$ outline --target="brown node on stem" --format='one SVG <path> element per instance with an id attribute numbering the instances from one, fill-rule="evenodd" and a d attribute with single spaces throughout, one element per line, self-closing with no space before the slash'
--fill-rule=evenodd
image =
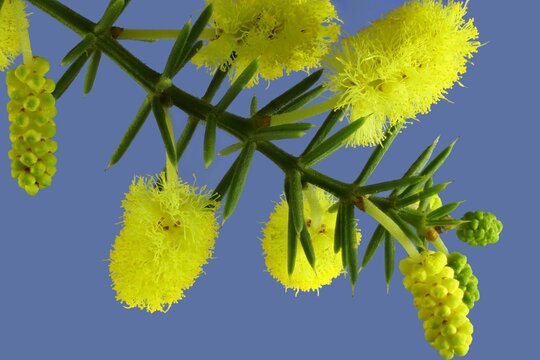
<path id="1" fill-rule="evenodd" d="M 261 116 L 257 116 L 259 117 L 255 118 L 255 121 L 257 128 L 266 128 L 270 127 L 271 123 L 271 116 L 265 115 Z"/>
<path id="2" fill-rule="evenodd" d="M 360 197 L 354 201 L 354 205 L 360 210 L 365 212 L 365 208 L 364 199 L 363 197 Z"/>
<path id="3" fill-rule="evenodd" d="M 112 38 L 116 40 L 122 34 L 124 30 L 124 28 L 115 26 L 112 26 L 110 30 Z"/>
<path id="4" fill-rule="evenodd" d="M 428 228 L 424 233 L 425 238 L 429 241 L 431 241 L 431 242 L 436 240 L 439 238 L 439 234 L 441 233 L 437 227 L 433 228 Z"/>

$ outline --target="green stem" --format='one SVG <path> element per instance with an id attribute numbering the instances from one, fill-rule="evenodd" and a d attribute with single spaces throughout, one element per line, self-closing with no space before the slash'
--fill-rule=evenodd
<path id="1" fill-rule="evenodd" d="M 178 162 L 166 156 L 166 164 L 167 178 L 169 182 L 176 183 L 178 180 Z M 164 110 L 167 127 L 168 128 L 172 143 L 174 143 L 175 140 L 173 127 L 169 109 L 168 107 L 164 107 Z"/>
<path id="2" fill-rule="evenodd" d="M 136 29 L 122 28 L 118 35 L 117 34 L 116 39 L 121 40 L 151 41 L 150 42 L 162 40 L 173 40 L 177 38 L 180 30 L 176 29 Z M 204 29 L 200 37 L 201 39 L 207 39 L 215 35 L 215 31 L 212 29 Z"/>
<path id="3" fill-rule="evenodd" d="M 447 248 L 440 237 L 436 237 L 438 238 L 434 241 L 432 243 L 437 250 L 444 253 L 445 255 L 449 255 L 449 252 Z"/>
<path id="4" fill-rule="evenodd" d="M 173 40 L 177 38 L 180 30 L 171 30 L 137 29 L 123 29 L 117 37 L 118 40 L 127 40 L 150 41 L 167 40 L 171 39 Z"/>
<path id="5" fill-rule="evenodd" d="M 338 98 L 335 96 L 314 105 L 308 108 L 296 110 L 291 112 L 275 115 L 272 117 L 271 124 L 272 126 L 293 123 L 304 119 L 313 117 L 320 114 L 335 108 Z"/>
<path id="6" fill-rule="evenodd" d="M 421 256 L 417 250 L 411 242 L 407 236 L 395 222 L 386 214 L 382 211 L 365 197 L 363 199 L 364 211 L 371 216 L 383 226 L 403 247 L 409 255 L 410 257 L 415 258 Z"/>

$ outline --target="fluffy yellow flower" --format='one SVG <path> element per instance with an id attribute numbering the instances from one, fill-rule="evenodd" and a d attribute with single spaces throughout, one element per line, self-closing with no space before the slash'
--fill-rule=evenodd
<path id="1" fill-rule="evenodd" d="M 337 213 L 327 211 L 335 203 L 335 199 L 323 190 L 317 189 L 316 196 L 320 205 L 320 210 L 312 209 L 305 196 L 304 207 L 306 223 L 310 233 L 316 258 L 315 270 L 311 267 L 299 243 L 294 272 L 290 275 L 288 274 L 287 263 L 288 241 L 288 205 L 286 200 L 282 197 L 281 201 L 277 204 L 268 222 L 263 230 L 263 236 L 262 245 L 265 256 L 265 261 L 268 272 L 287 289 L 291 288 L 297 291 L 318 291 L 322 286 L 330 284 L 332 280 L 344 272 L 342 265 L 341 252 L 334 253 L 334 238 L 336 217 Z M 357 232 L 357 241 L 360 242 L 360 232 Z M 316 213 L 322 209 L 322 213 Z"/>
<path id="2" fill-rule="evenodd" d="M 466 3 L 450 1 L 445 5 L 439 0 L 413 0 L 394 10 L 353 36 L 346 37 L 332 55 L 326 58 L 328 88 L 338 95 L 337 108 L 350 107 L 350 122 L 369 115 L 365 125 L 349 140 L 349 146 L 374 145 L 382 140 L 387 121 L 392 125 L 403 124 L 406 120 L 429 112 L 432 105 L 444 98 L 448 90 L 457 82 L 466 71 L 466 64 L 481 44 L 477 41 L 478 31 L 473 23 L 473 19 L 465 20 L 466 10 Z"/>
<path id="3" fill-rule="evenodd" d="M 209 24 L 207 43 L 192 60 L 195 65 L 208 67 L 213 72 L 226 64 L 231 66 L 231 80 L 235 79 L 254 59 L 259 58 L 259 72 L 248 86 L 256 84 L 260 75 L 263 79 L 272 80 L 294 71 L 305 71 L 319 66 L 321 59 L 329 52 L 331 44 L 336 41 L 340 31 L 336 10 L 329 0 L 207 0 L 213 7 L 213 16 Z"/>
<path id="4" fill-rule="evenodd" d="M 216 203 L 211 199 L 211 195 L 182 182 L 169 183 L 165 181 L 161 191 L 157 188 L 155 179 L 138 178 L 133 181 L 122 205 L 125 211 L 123 218 L 123 227 L 116 239 L 110 254 L 110 273 L 117 300 L 126 304 L 128 308 L 137 307 L 152 313 L 156 311 L 167 311 L 170 306 L 184 297 L 184 291 L 192 286 L 195 280 L 202 271 L 202 267 L 211 256 L 218 230 L 218 225 L 215 215 Z"/>
<path id="5" fill-rule="evenodd" d="M 29 25 L 27 19 L 26 20 L 25 3 L 21 0 L 5 0 L 0 11 L 0 71 L 2 71 L 10 65 L 13 61 L 21 52 L 19 38 L 19 31 L 26 31 Z"/>

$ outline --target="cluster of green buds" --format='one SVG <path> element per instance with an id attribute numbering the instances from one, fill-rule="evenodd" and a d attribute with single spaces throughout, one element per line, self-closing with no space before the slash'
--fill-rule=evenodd
<path id="1" fill-rule="evenodd" d="M 35 195 L 40 189 L 50 186 L 52 179 L 56 172 L 56 166 L 57 160 L 54 154 L 57 149 L 57 143 L 52 139 L 56 132 L 56 126 L 53 120 L 56 114 L 55 99 L 52 93 L 55 88 L 55 82 L 45 77 L 50 68 L 47 60 L 39 57 L 34 57 L 31 63 L 23 64 L 14 69 L 7 72 L 6 80 L 9 96 L 11 100 L 7 105 L 10 124 L 10 139 L 12 143 L 12 148 L 9 153 L 9 157 L 12 161 L 11 166 L 11 176 L 18 180 L 18 184 L 30 195 Z"/>
<path id="2" fill-rule="evenodd" d="M 459 281 L 460 285 L 459 286 L 464 292 L 463 301 L 471 310 L 474 306 L 475 302 L 479 300 L 480 296 L 478 288 L 478 278 L 474 275 L 470 264 L 468 264 L 466 256 L 458 252 L 453 252 L 448 255 L 448 266 L 454 270 L 454 278 Z"/>
<path id="3" fill-rule="evenodd" d="M 423 251 L 418 259 L 407 257 L 400 262 L 400 270 L 405 277 L 403 281 L 404 285 L 414 296 L 414 303 L 419 312 L 418 317 L 424 321 L 424 327 L 426 340 L 439 351 L 441 356 L 446 359 L 451 359 L 454 355 L 463 356 L 467 354 L 472 340 L 473 326 L 467 317 L 469 308 L 464 301 L 464 292 L 460 287 L 460 283 L 455 277 L 455 271 L 447 263 L 447 257 L 443 252 Z"/>
<path id="4" fill-rule="evenodd" d="M 466 221 L 457 228 L 457 234 L 458 238 L 472 246 L 485 246 L 488 244 L 493 244 L 498 242 L 499 236 L 503 229 L 503 225 L 493 213 L 478 210 L 473 212 L 467 212 L 461 219 Z"/>

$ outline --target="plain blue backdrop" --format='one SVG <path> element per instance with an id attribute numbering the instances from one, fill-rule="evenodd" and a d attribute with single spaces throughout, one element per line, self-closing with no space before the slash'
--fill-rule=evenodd
<path id="1" fill-rule="evenodd" d="M 104 168 L 144 96 L 142 89 L 105 57 L 92 93 L 84 98 L 80 77 L 58 103 L 58 172 L 51 187 L 35 197 L 27 196 L 10 176 L 8 122 L 4 114 L 0 123 L 0 337 L 0 359 L 256 359 L 321 359 L 345 357 L 352 359 L 439 358 L 426 341 L 409 293 L 401 285 L 402 277 L 397 271 L 387 296 L 384 281 L 382 256 L 379 252 L 370 266 L 361 272 L 353 299 L 348 280 L 342 277 L 316 295 L 287 292 L 266 273 L 260 243 L 261 229 L 282 190 L 282 173 L 265 158 L 257 154 L 237 211 L 221 230 L 212 261 L 184 299 L 166 314 L 149 314 L 135 309 L 127 310 L 114 300 L 106 262 L 111 244 L 120 229 L 121 201 L 134 175 L 154 174 L 162 167 L 164 155 L 156 123 L 148 121 L 122 161 L 105 173 Z M 485 248 L 466 248 L 451 233 L 444 238 L 449 248 L 466 252 L 480 283 L 481 299 L 469 316 L 475 325 L 474 342 L 466 359 L 530 358 L 538 349 L 538 237 L 536 233 L 538 193 L 538 45 L 536 25 L 540 5 L 532 1 L 469 1 L 469 15 L 475 18 L 484 45 L 463 79 L 466 88 L 455 87 L 448 96 L 453 103 L 441 102 L 418 123 L 409 126 L 397 140 L 371 182 L 397 178 L 420 151 L 441 134 L 441 148 L 460 136 L 453 155 L 438 173 L 435 182 L 456 181 L 442 194 L 445 201 L 467 200 L 457 214 L 481 208 L 496 213 L 506 225 L 499 244 Z M 128 27 L 179 28 L 191 16 L 196 17 L 204 5 L 202 0 L 190 1 L 133 1 L 117 24 Z M 50 76 L 56 79 L 65 71 L 58 64 L 65 53 L 79 40 L 75 34 L 30 5 L 32 43 L 35 54 L 49 58 L 52 65 Z M 179 165 L 183 179 L 214 187 L 233 159 L 220 157 L 207 171 L 202 166 L 202 128 Z M 333 0 L 344 23 L 343 33 L 353 33 L 403 1 Z M 343 149 L 332 160 L 322 163 L 318 168 L 348 182 L 354 178 L 370 152 L 363 149 Z M 300 78 L 300 74 L 246 91 L 230 110 L 246 115 L 250 96 L 258 94 L 261 104 Z M 161 69 L 172 41 L 124 44 L 153 68 Z M 200 96 L 210 77 L 190 66 L 176 78 L 176 84 Z M 108 1 L 63 1 L 91 19 L 97 21 Z M 370 238 L 375 223 L 364 214 L 357 213 L 365 240 Z M 176 110 L 172 112 L 178 132 L 185 122 L 185 115 Z M 219 132 L 219 146 L 227 146 L 233 139 Z M 0 90 L 1 103 L 8 102 L 3 85 Z M 360 245 L 362 254 L 368 241 Z"/>

